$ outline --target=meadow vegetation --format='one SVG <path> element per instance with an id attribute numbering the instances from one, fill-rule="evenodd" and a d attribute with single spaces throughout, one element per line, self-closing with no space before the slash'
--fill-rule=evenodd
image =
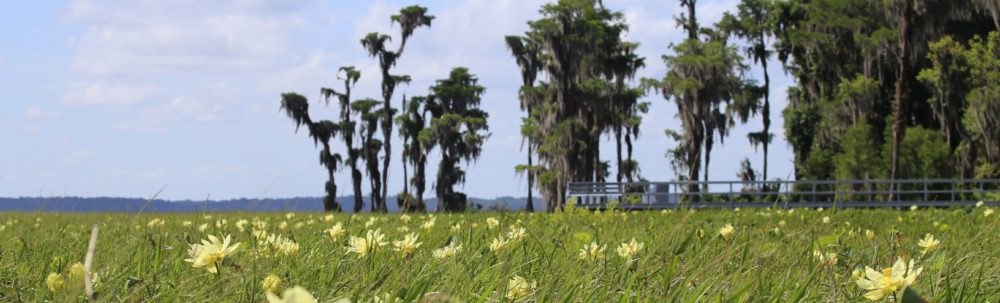
<path id="1" fill-rule="evenodd" d="M 85 301 L 82 267 L 92 226 L 100 227 L 91 278 L 99 302 L 257 302 L 315 298 L 320 302 L 555 302 L 835 302 L 888 301 L 901 295 L 906 286 L 933 302 L 996 302 L 1000 297 L 998 220 L 990 207 L 904 210 L 759 209 L 637 212 L 568 210 L 560 213 L 482 213 L 403 215 L 393 214 L 359 215 L 310 213 L 96 214 L 0 213 L 0 302 Z"/>

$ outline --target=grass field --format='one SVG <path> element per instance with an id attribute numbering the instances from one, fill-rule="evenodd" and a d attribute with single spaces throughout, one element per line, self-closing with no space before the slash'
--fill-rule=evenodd
<path id="1" fill-rule="evenodd" d="M 100 228 L 92 269 L 98 277 L 95 286 L 97 302 L 267 302 L 263 280 L 277 293 L 299 285 L 321 302 L 349 301 L 356 302 L 410 301 L 493 302 L 525 301 L 540 302 L 851 302 L 870 301 L 856 281 L 867 265 L 880 272 L 901 258 L 915 263 L 907 274 L 923 269 L 909 287 L 931 302 L 1000 302 L 1000 228 L 990 208 L 973 208 L 904 210 L 777 210 L 763 209 L 645 212 L 492 213 L 416 215 L 325 215 L 321 213 L 95 214 L 0 213 L 0 302 L 85 301 L 82 276 L 74 263 L 84 261 L 93 224 Z M 210 234 L 241 243 L 234 251 L 208 256 L 211 246 L 189 252 L 192 243 L 206 242 Z M 917 244 L 929 233 L 940 242 L 929 249 Z M 412 232 L 417 241 L 396 243 Z M 890 292 L 877 301 L 890 301 Z"/>

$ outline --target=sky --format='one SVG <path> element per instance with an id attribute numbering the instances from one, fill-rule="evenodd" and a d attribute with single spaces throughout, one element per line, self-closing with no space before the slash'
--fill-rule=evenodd
<path id="1" fill-rule="evenodd" d="M 293 122 L 278 110 L 282 92 L 297 92 L 309 98 L 314 119 L 335 119 L 338 109 L 319 104 L 321 87 L 342 87 L 335 70 L 341 66 L 355 66 L 363 72 L 353 96 L 380 98 L 378 69 L 357 41 L 373 30 L 397 37 L 399 29 L 391 25 L 388 18 L 406 5 L 424 5 L 435 18 L 431 27 L 416 30 L 394 72 L 411 75 L 413 82 L 397 89 L 396 95 L 425 95 L 435 80 L 446 78 L 451 67 L 467 66 L 486 88 L 482 106 L 489 114 L 490 137 L 479 160 L 468 165 L 467 183 L 459 189 L 474 197 L 526 196 L 526 181 L 514 173 L 514 166 L 526 160 L 519 133 L 521 113 L 518 104 L 519 70 L 503 44 L 504 35 L 523 34 L 546 0 L 347 1 L 291 0 L 68 0 L 60 1 L 6 1 L 0 5 L 0 133 L 0 196 L 152 197 L 182 200 L 324 196 L 325 169 L 318 164 L 318 151 L 305 131 L 296 132 Z M 660 57 L 684 37 L 672 18 L 681 11 L 677 2 L 660 0 L 604 0 L 606 7 L 623 13 L 631 29 L 625 39 L 641 43 L 637 52 L 646 58 L 646 66 L 637 76 L 662 78 L 666 71 Z M 676 144 L 664 136 L 664 129 L 680 129 L 675 105 L 652 93 L 643 99 L 652 103 L 634 150 L 644 178 L 660 182 L 677 178 L 664 153 Z M 793 83 L 776 62 L 771 65 L 772 132 L 769 176 L 792 179 L 792 153 L 783 136 L 781 115 L 787 87 Z M 712 180 L 735 180 L 740 161 L 746 157 L 759 169 L 762 151 L 751 148 L 745 134 L 762 128 L 758 117 L 736 130 L 713 150 L 710 175 Z M 705 27 L 736 7 L 736 0 L 703 0 L 698 3 L 698 18 Z M 398 153 L 393 155 L 389 178 L 389 193 L 402 191 L 402 169 Z M 350 194 L 349 171 L 336 174 L 341 196 Z M 601 158 L 614 159 L 613 144 L 606 137 Z M 427 178 L 433 181 L 438 153 L 431 153 Z M 752 68 L 748 75 L 760 79 L 760 69 Z M 397 137 L 393 152 L 402 148 Z"/>

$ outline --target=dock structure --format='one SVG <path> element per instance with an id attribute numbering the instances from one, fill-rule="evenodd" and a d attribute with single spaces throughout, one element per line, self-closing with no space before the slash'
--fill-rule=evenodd
<path id="1" fill-rule="evenodd" d="M 574 201 L 576 207 L 599 209 L 611 207 L 622 209 L 718 208 L 772 207 L 777 208 L 821 207 L 828 208 L 884 208 L 969 206 L 982 202 L 987 205 L 1000 205 L 1000 179 L 908 179 L 902 180 L 880 179 L 864 180 L 786 180 L 764 181 L 688 181 L 616 183 L 610 182 L 569 182 L 566 194 L 567 201 Z"/>

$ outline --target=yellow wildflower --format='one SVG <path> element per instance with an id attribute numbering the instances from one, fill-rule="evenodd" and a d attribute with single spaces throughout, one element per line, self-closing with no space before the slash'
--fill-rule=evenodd
<path id="1" fill-rule="evenodd" d="M 241 233 L 246 231 L 246 225 L 249 224 L 249 221 L 245 219 L 240 219 L 235 224 L 237 228 Z"/>
<path id="2" fill-rule="evenodd" d="M 457 244 L 457 242 L 450 242 L 447 246 L 434 250 L 432 254 L 436 259 L 443 259 L 455 257 L 457 253 L 461 251 L 462 246 Z"/>
<path id="3" fill-rule="evenodd" d="M 340 222 L 338 222 L 330 228 L 326 230 L 329 236 L 334 242 L 338 241 L 338 239 L 346 234 L 346 230 L 343 228 L 343 224 Z"/>
<path id="4" fill-rule="evenodd" d="M 268 293 L 277 294 L 282 290 L 281 282 L 282 284 L 281 278 L 273 274 L 270 274 L 264 278 L 261 283 L 261 287 Z"/>
<path id="5" fill-rule="evenodd" d="M 720 227 L 719 233 L 725 240 L 729 240 L 731 236 L 735 233 L 735 227 L 731 224 L 727 223 L 726 225 L 721 228 Z"/>
<path id="6" fill-rule="evenodd" d="M 863 269 L 859 268 L 857 268 L 852 271 L 851 279 L 855 281 L 864 278 L 865 274 Z"/>
<path id="7" fill-rule="evenodd" d="M 252 231 L 252 235 L 258 242 L 266 240 L 268 236 L 268 234 L 266 230 L 256 230 L 256 229 Z"/>
<path id="8" fill-rule="evenodd" d="M 378 248 L 387 244 L 384 240 L 384 236 L 379 229 L 367 231 L 365 237 L 350 237 L 349 242 L 349 252 L 353 252 L 358 254 L 360 259 L 364 257 L 378 249 Z"/>
<path id="9" fill-rule="evenodd" d="M 82 263 L 76 262 L 70 266 L 68 277 L 71 285 L 78 282 L 82 283 L 84 275 L 84 267 Z"/>
<path id="10" fill-rule="evenodd" d="M 526 229 L 522 227 L 512 226 L 508 232 L 507 236 L 510 240 L 515 241 L 519 240 L 523 238 L 526 232 Z"/>
<path id="11" fill-rule="evenodd" d="M 282 292 L 280 297 L 272 293 L 266 291 L 265 295 L 269 303 L 314 303 L 318 301 L 312 295 L 312 294 L 300 286 L 295 286 Z"/>
<path id="12" fill-rule="evenodd" d="M 47 277 L 45 281 L 47 287 L 50 292 L 56 293 L 60 292 L 63 288 L 65 282 L 62 276 L 57 273 L 50 273 Z"/>
<path id="13" fill-rule="evenodd" d="M 865 232 L 865 236 L 869 241 L 874 240 L 875 236 L 875 233 L 871 230 L 866 229 Z"/>
<path id="14" fill-rule="evenodd" d="M 213 273 L 217 273 L 218 267 L 226 257 L 235 253 L 239 247 L 241 243 L 236 243 L 231 246 L 231 239 L 230 235 L 226 235 L 224 239 L 220 241 L 218 237 L 210 235 L 208 240 L 203 239 L 201 244 L 191 244 L 187 252 L 190 258 L 184 261 L 190 262 L 194 268 L 205 267 L 208 272 Z"/>
<path id="15" fill-rule="evenodd" d="M 410 233 L 401 240 L 392 242 L 394 247 L 396 251 L 401 253 L 404 257 L 408 257 L 412 255 L 418 247 L 419 248 L 422 244 L 422 242 L 417 242 L 417 234 L 413 233 Z"/>
<path id="16" fill-rule="evenodd" d="M 283 237 L 279 235 L 272 235 L 268 237 L 268 246 L 273 254 L 282 254 L 286 256 L 292 256 L 297 255 L 299 249 L 299 245 L 295 242 L 290 239 Z"/>
<path id="17" fill-rule="evenodd" d="M 507 246 L 510 242 L 506 239 L 501 236 L 497 236 L 499 237 L 493 239 L 489 246 L 490 251 L 495 253 L 501 250 Z"/>
<path id="18" fill-rule="evenodd" d="M 825 224 L 829 224 L 831 220 L 830 219 L 828 216 L 824 216 L 822 219 L 822 222 Z"/>
<path id="19" fill-rule="evenodd" d="M 490 217 L 491 218 L 487 218 L 486 221 L 488 228 L 493 229 L 499 226 L 500 222 L 496 218 Z"/>
<path id="20" fill-rule="evenodd" d="M 922 248 L 921 255 L 924 255 L 928 252 L 935 250 L 939 246 L 940 242 L 939 240 L 934 238 L 934 236 L 929 233 L 927 233 L 924 238 L 918 241 L 918 246 Z"/>
<path id="21" fill-rule="evenodd" d="M 864 295 L 865 298 L 874 301 L 880 300 L 886 296 L 897 292 L 913 284 L 921 272 L 923 268 L 915 268 L 913 260 L 910 260 L 908 265 L 902 258 L 898 258 L 891 268 L 885 268 L 881 271 L 876 271 L 870 267 L 865 267 L 865 277 L 861 279 L 856 280 L 856 284 L 863 289 L 868 290 Z"/>
<path id="22" fill-rule="evenodd" d="M 988 208 L 982 213 L 984 213 L 984 217 L 988 217 L 992 215 L 994 211 L 992 208 Z"/>
<path id="23" fill-rule="evenodd" d="M 432 217 L 431 216 L 428 220 L 421 225 L 421 228 L 425 230 L 429 230 L 434 227 L 434 226 L 436 222 L 436 218 Z"/>
<path id="24" fill-rule="evenodd" d="M 643 249 L 645 243 L 637 242 L 635 238 L 632 238 L 630 242 L 622 243 L 617 249 L 618 255 L 627 260 L 631 260 L 633 256 Z"/>
<path id="25" fill-rule="evenodd" d="M 533 293 L 537 287 L 537 281 L 529 281 L 524 278 L 520 276 L 515 276 L 510 279 L 508 283 L 507 292 L 505 297 L 509 300 L 519 300 L 527 297 Z"/>
<path id="26" fill-rule="evenodd" d="M 606 245 L 602 246 L 598 245 L 595 241 L 588 245 L 584 245 L 580 250 L 579 255 L 579 259 L 584 260 L 589 260 L 595 262 L 603 258 Z"/>
<path id="27" fill-rule="evenodd" d="M 154 218 L 147 223 L 147 226 L 151 229 L 160 227 L 164 225 L 165 223 L 165 221 L 159 218 Z"/>

